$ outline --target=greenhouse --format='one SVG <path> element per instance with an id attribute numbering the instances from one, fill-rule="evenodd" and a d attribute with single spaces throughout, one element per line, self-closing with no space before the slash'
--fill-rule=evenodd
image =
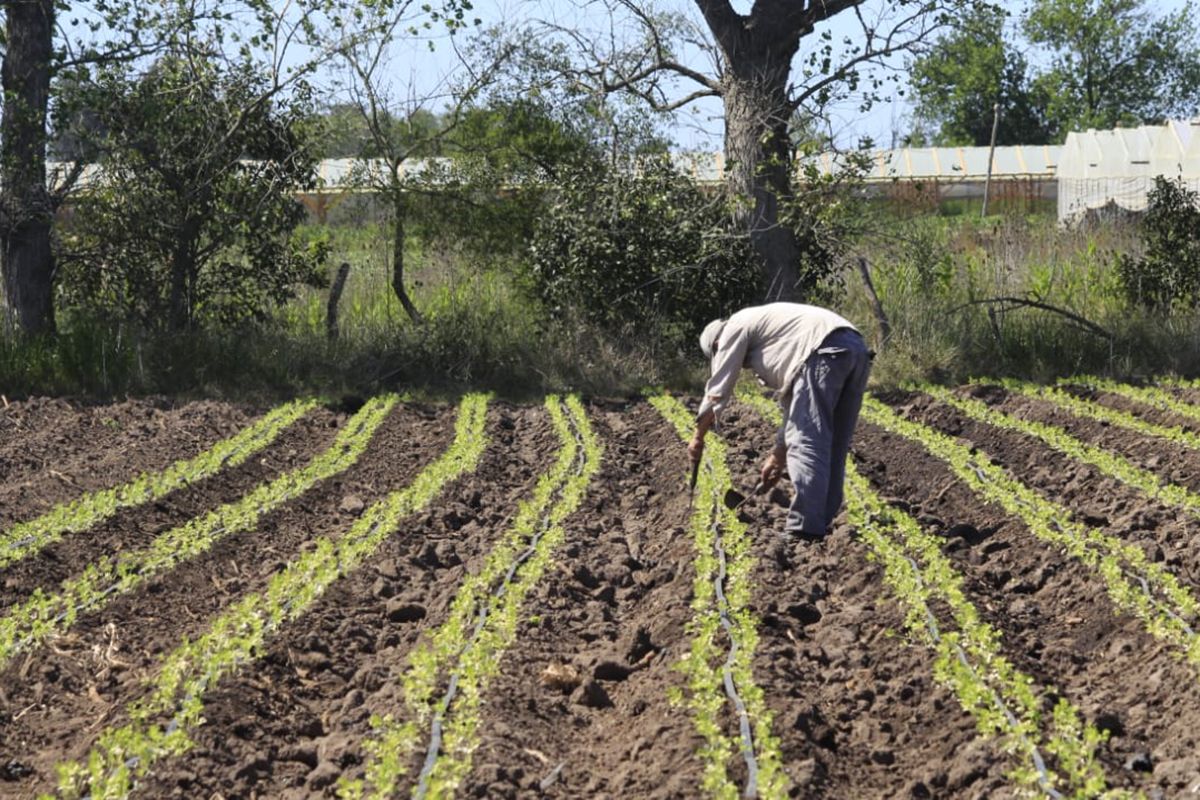
<path id="1" fill-rule="evenodd" d="M 1200 118 L 1189 121 L 1173 120 L 1161 125 L 1111 130 L 1092 130 L 1068 133 L 1058 168 L 1058 220 L 1065 224 L 1073 223 L 1092 211 L 1120 209 L 1131 212 L 1143 211 L 1147 205 L 1147 197 L 1157 175 L 1181 180 L 1192 190 L 1200 191 Z"/>

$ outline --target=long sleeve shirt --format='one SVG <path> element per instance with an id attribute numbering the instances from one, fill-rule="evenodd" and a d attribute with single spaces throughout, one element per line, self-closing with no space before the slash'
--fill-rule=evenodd
<path id="1" fill-rule="evenodd" d="M 718 346 L 714 348 L 711 366 L 712 371 L 698 415 L 703 416 L 710 408 L 717 416 L 726 408 L 732 396 L 740 371 L 744 367 L 751 369 L 767 387 L 782 394 L 781 403 L 790 399 L 792 385 L 806 361 L 831 332 L 844 328 L 857 330 L 853 324 L 833 311 L 812 305 L 780 302 L 740 310 L 729 318 L 717 338 Z"/>

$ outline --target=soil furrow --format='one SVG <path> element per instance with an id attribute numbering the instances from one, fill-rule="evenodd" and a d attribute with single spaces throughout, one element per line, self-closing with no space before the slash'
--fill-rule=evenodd
<path id="1" fill-rule="evenodd" d="M 1149 436 L 1096 420 L 1077 416 L 1047 400 L 1029 398 L 1022 395 L 1010 393 L 1001 387 L 980 386 L 971 388 L 968 395 L 985 402 L 996 410 L 1024 420 L 1030 420 L 1061 428 L 1077 439 L 1120 454 L 1137 466 L 1159 476 L 1163 481 L 1181 485 L 1194 492 L 1200 491 L 1200 451 L 1169 440 Z"/>
<path id="2" fill-rule="evenodd" d="M 822 543 L 798 546 L 791 565 L 780 565 L 770 553 L 775 535 L 783 529 L 791 489 L 778 489 L 764 497 L 751 497 L 741 509 L 756 535 L 755 605 L 762 622 L 754 672 L 775 716 L 773 730 L 779 738 L 794 797 L 813 798 L 959 796 L 984 776 L 992 789 L 1005 786 L 1002 764 L 982 768 L 998 749 L 980 738 L 973 721 L 960 707 L 952 694 L 933 681 L 933 656 L 924 648 L 909 645 L 898 633 L 903 627 L 902 611 L 883 584 L 883 572 L 839 516 L 832 535 Z M 773 427 L 749 410 L 727 412 L 722 422 L 732 443 L 730 465 L 735 478 L 748 488 L 757 480 L 760 465 L 773 445 Z"/>
<path id="3" fill-rule="evenodd" d="M 500 405 L 488 412 L 488 447 L 477 472 L 453 484 L 434 506 L 403 525 L 372 559 L 373 568 L 361 570 L 336 583 L 303 618 L 274 639 L 263 658 L 221 683 L 206 701 L 206 724 L 193 735 L 198 747 L 185 757 L 162 765 L 145 783 L 138 796 L 312 797 L 334 795 L 336 778 L 362 763 L 361 742 L 371 734 L 370 715 L 403 712 L 399 682 L 407 657 L 421 636 L 445 619 L 449 605 L 464 575 L 477 567 L 554 454 L 557 442 L 543 411 Z"/>
<path id="4" fill-rule="evenodd" d="M 25 414 L 11 418 L 0 444 L 0 530 L 48 511 L 56 505 L 90 492 L 124 483 L 144 472 L 160 470 L 175 462 L 196 455 L 250 424 L 260 414 L 222 402 L 198 401 L 175 408 L 164 401 L 132 400 L 105 406 L 80 406 L 61 400 L 36 400 Z"/>
<path id="5" fill-rule="evenodd" d="M 854 450 L 861 470 L 885 497 L 893 497 L 926 527 L 942 533 L 947 541 L 945 549 L 964 578 L 964 586 L 985 621 L 1003 634 L 1004 652 L 1016 666 L 1045 687 L 1056 689 L 1078 706 L 1089 721 L 1112 735 L 1097 754 L 1114 786 L 1175 791 L 1181 776 L 1200 762 L 1193 759 L 1196 723 L 1200 718 L 1200 686 L 1194 673 L 1147 632 L 1138 619 L 1118 612 L 1110 602 L 1100 578 L 1039 540 L 1020 522 L 982 500 L 956 479 L 944 463 L 925 453 L 921 445 L 861 423 Z M 1145 688 L 1170 685 L 1178 705 L 1168 714 Z M 1020 464 L 1037 446 L 1033 443 L 1011 442 L 1003 456 Z M 970 797 L 981 790 L 987 795 L 994 786 L 972 780 Z M 1142 770 L 1152 764 L 1162 765 L 1152 776 Z M 993 452 L 986 444 L 973 440 L 988 454 Z"/>
<path id="6" fill-rule="evenodd" d="M 558 568 L 541 583 L 528 600 L 517 638 L 521 644 L 507 653 L 488 693 L 474 767 L 463 786 L 464 796 L 504 798 L 521 796 L 682 798 L 695 796 L 702 776 L 694 754 L 701 742 L 685 712 L 669 703 L 669 691 L 683 689 L 683 676 L 673 667 L 690 646 L 686 626 L 691 615 L 692 547 L 686 533 L 688 498 L 682 479 L 687 470 L 678 436 L 649 404 L 639 400 L 626 407 L 593 407 L 592 419 L 606 449 L 605 462 L 580 511 L 568 520 Z"/>
<path id="7" fill-rule="evenodd" d="M 1112 409 L 1132 414 L 1154 424 L 1170 427 L 1176 426 L 1200 435 L 1200 421 L 1157 406 L 1133 400 L 1124 396 L 1077 385 L 1063 385 L 1059 388 L 1081 399 L 1092 401 Z M 1194 392 L 1196 399 L 1178 398 L 1190 402 L 1200 404 L 1200 392 Z"/>
<path id="8" fill-rule="evenodd" d="M 0 674 L 0 715 L 11 721 L 0 743 L 0 765 L 11 760 L 23 765 L 21 782 L 44 789 L 56 762 L 84 755 L 96 731 L 121 719 L 123 707 L 144 692 L 144 680 L 154 673 L 159 658 L 186 637 L 194 637 L 206 629 L 208 619 L 246 592 L 257 591 L 300 550 L 319 535 L 340 536 L 365 505 L 405 485 L 418 470 L 445 449 L 453 433 L 453 411 L 400 404 L 385 420 L 356 464 L 263 517 L 255 529 L 223 539 L 208 553 L 154 578 L 130 594 L 117 598 L 97 613 L 82 615 L 71 632 L 18 658 Z"/>
<path id="9" fill-rule="evenodd" d="M 889 398 L 894 406 L 907 408 L 909 416 L 942 432 L 968 440 L 988 454 L 990 458 L 1029 485 L 1073 511 L 1077 519 L 1119 539 L 1141 543 L 1153 561 L 1161 561 L 1187 585 L 1200 591 L 1200 535 L 1196 513 L 1162 504 L 1094 467 L 1074 460 L 1030 436 L 978 422 L 955 409 L 923 395 L 896 395 Z M 1200 474 L 1200 453 L 1170 443 L 1147 439 L 1130 432 L 1107 428 L 1108 442 L 1129 442 L 1127 452 L 1143 452 L 1146 458 L 1138 465 L 1159 473 L 1165 483 L 1171 481 L 1170 473 Z M 1038 417 L 1034 409 L 1023 412 L 1048 424 L 1061 424 L 1066 414 Z M 1014 405 L 1021 406 L 1020 398 L 1011 398 Z M 1081 426 L 1071 430 L 1075 436 Z"/>
<path id="10" fill-rule="evenodd" d="M 49 593 L 56 592 L 59 584 L 99 558 L 145 547 L 159 535 L 209 511 L 218 506 L 241 498 L 257 486 L 303 465 L 329 445 L 344 418 L 326 409 L 316 409 L 286 428 L 273 443 L 239 465 L 180 488 L 154 501 L 118 512 L 90 529 L 76 533 L 69 533 L 60 541 L 50 544 L 34 555 L 0 569 L 0 609 L 5 609 L 25 599 L 38 587 Z"/>

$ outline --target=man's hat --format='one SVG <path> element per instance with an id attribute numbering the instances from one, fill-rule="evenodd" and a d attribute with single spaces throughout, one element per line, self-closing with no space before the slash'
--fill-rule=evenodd
<path id="1" fill-rule="evenodd" d="M 725 324 L 725 320 L 721 319 L 716 319 L 709 323 L 704 329 L 700 336 L 700 346 L 702 351 L 707 359 L 711 360 L 713 356 L 714 345 L 720 334 Z"/>

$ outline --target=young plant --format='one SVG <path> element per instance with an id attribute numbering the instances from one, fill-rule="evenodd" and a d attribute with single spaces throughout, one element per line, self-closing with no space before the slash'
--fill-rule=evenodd
<path id="1" fill-rule="evenodd" d="M 1094 466 L 1102 472 L 1128 485 L 1163 504 L 1185 509 L 1200 515 L 1200 497 L 1184 487 L 1164 481 L 1153 473 L 1137 466 L 1122 456 L 1078 440 L 1061 428 L 1032 420 L 1021 419 L 997 410 L 978 400 L 962 397 L 944 388 L 929 385 L 919 388 L 940 401 L 952 406 L 973 419 L 999 428 L 1014 431 L 1033 437 L 1069 457 Z"/>
<path id="2" fill-rule="evenodd" d="M 208 450 L 189 459 L 179 461 L 161 471 L 141 474 L 127 484 L 90 493 L 61 505 L 34 519 L 20 523 L 0 535 L 0 568 L 32 555 L 68 534 L 86 530 L 124 508 L 131 508 L 157 499 L 178 488 L 201 480 L 224 468 L 235 467 L 274 441 L 280 433 L 316 405 L 316 401 L 310 399 L 290 402 L 274 409 L 237 434 L 218 443 Z"/>
<path id="3" fill-rule="evenodd" d="M 704 765 L 703 788 L 709 797 L 736 798 L 743 792 L 728 774 L 728 762 L 740 752 L 747 765 L 749 784 L 743 791 L 767 798 L 787 796 L 788 780 L 783 769 L 779 741 L 772 730 L 772 718 L 761 689 L 753 678 L 752 664 L 758 641 L 758 620 L 750 609 L 752 572 L 751 535 L 734 511 L 725 506 L 722 499 L 733 484 L 726 462 L 725 444 L 715 435 L 706 443 L 704 467 L 699 474 L 696 489 L 697 502 L 689 526 L 694 545 L 696 576 L 693 586 L 693 619 L 688 627 L 693 636 L 690 651 L 679 665 L 689 685 L 682 699 L 692 712 L 694 726 L 705 742 L 698 755 Z M 685 442 L 694 429 L 694 418 L 679 401 L 663 394 L 649 399 Z M 730 701 L 745 733 L 729 735 L 721 720 Z M 723 630 L 731 644 L 723 653 L 717 642 Z"/>
<path id="4" fill-rule="evenodd" d="M 314 548 L 294 560 L 272 578 L 266 591 L 249 595 L 214 620 L 207 633 L 194 641 L 186 642 L 167 656 L 146 686 L 143 698 L 127 708 L 128 723 L 103 730 L 86 758 L 58 765 L 58 796 L 70 800 L 86 796 L 94 800 L 112 800 L 128 797 L 138 777 L 146 774 L 159 760 L 185 752 L 192 744 L 188 733 L 203 721 L 205 694 L 222 678 L 263 654 L 266 639 L 283 625 L 300 617 L 336 580 L 361 566 L 397 528 L 402 519 L 427 506 L 448 482 L 475 468 L 486 442 L 484 431 L 487 397 L 480 395 L 469 395 L 461 401 L 454 442 L 440 458 L 421 471 L 409 487 L 392 494 L 368 508 L 345 535 L 335 540 L 319 537 Z"/>
<path id="5" fill-rule="evenodd" d="M 1048 401 L 1078 416 L 1092 419 L 1150 437 L 1163 439 L 1193 449 L 1200 450 L 1200 435 L 1179 426 L 1168 426 L 1155 424 L 1126 411 L 1111 408 L 1096 402 L 1083 399 L 1059 388 L 1006 379 L 1003 383 L 1006 389 L 1029 397 Z"/>
<path id="6" fill-rule="evenodd" d="M 899 436 L 918 442 L 932 455 L 944 461 L 969 488 L 1023 521 L 1034 536 L 1058 548 L 1079 561 L 1102 580 L 1113 603 L 1117 608 L 1141 620 L 1148 632 L 1174 646 L 1193 667 L 1200 667 L 1200 640 L 1193 627 L 1200 616 L 1200 604 L 1172 573 L 1150 560 L 1142 548 L 1088 527 L 1073 519 L 1069 510 L 1045 498 L 994 463 L 983 453 L 959 443 L 947 435 L 902 417 L 874 398 L 866 398 L 863 408 L 864 419 Z"/>
<path id="7" fill-rule="evenodd" d="M 343 779 L 338 788 L 342 798 L 382 798 L 394 795 L 426 728 L 429 732 L 425 757 L 413 796 L 438 798 L 451 796 L 471 768 L 471 756 L 478 745 L 479 710 L 487 688 L 498 669 L 502 656 L 514 641 L 525 598 L 550 567 L 552 555 L 566 535 L 561 523 L 578 508 L 601 462 L 603 450 L 577 397 L 566 398 L 566 415 L 558 398 L 548 397 L 545 405 L 562 446 L 553 466 L 539 478 L 532 497 L 521 503 L 511 526 L 485 560 L 480 572 L 464 581 L 452 603 L 448 620 L 413 654 L 402 684 L 408 718 L 382 717 L 371 720 L 376 734 L 363 745 L 368 755 L 364 780 Z M 442 695 L 435 694 L 441 684 L 447 687 Z"/>
<path id="8" fill-rule="evenodd" d="M 1040 710 L 1050 689 L 1035 693 L 1033 679 L 1015 668 L 1002 654 L 1000 634 L 980 619 L 979 613 L 963 592 L 961 576 L 941 550 L 942 541 L 922 530 L 914 518 L 885 503 L 851 464 L 847 464 L 847 502 L 848 519 L 884 569 L 885 581 L 905 610 L 905 626 L 913 638 L 935 652 L 934 678 L 953 692 L 964 709 L 975 718 L 981 735 L 1002 737 L 1018 762 L 1009 774 L 1017 784 L 1038 795 L 1082 798 L 1126 796 L 1120 792 L 1104 792 L 1107 782 L 1095 752 L 1104 737 L 1092 725 L 1082 722 L 1078 709 L 1062 698 L 1049 725 Z M 783 424 L 779 407 L 748 387 L 738 395 L 773 425 Z M 1047 766 L 1043 752 L 1057 757 L 1059 769 Z M 939 616 L 934 609 L 950 611 Z"/>
<path id="9" fill-rule="evenodd" d="M 9 609 L 0 620 L 0 665 L 5 664 L 17 653 L 73 626 L 79 613 L 100 609 L 113 597 L 131 591 L 153 576 L 207 551 L 219 540 L 235 533 L 253 529 L 262 516 L 309 489 L 318 482 L 344 471 L 356 462 L 376 431 L 396 403 L 396 397 L 392 396 L 372 399 L 354 416 L 329 447 L 305 466 L 292 471 L 256 488 L 239 500 L 222 506 L 160 535 L 145 547 L 103 557 L 87 567 L 78 575 L 63 581 L 57 594 L 46 594 L 39 589 L 27 600 Z"/>

